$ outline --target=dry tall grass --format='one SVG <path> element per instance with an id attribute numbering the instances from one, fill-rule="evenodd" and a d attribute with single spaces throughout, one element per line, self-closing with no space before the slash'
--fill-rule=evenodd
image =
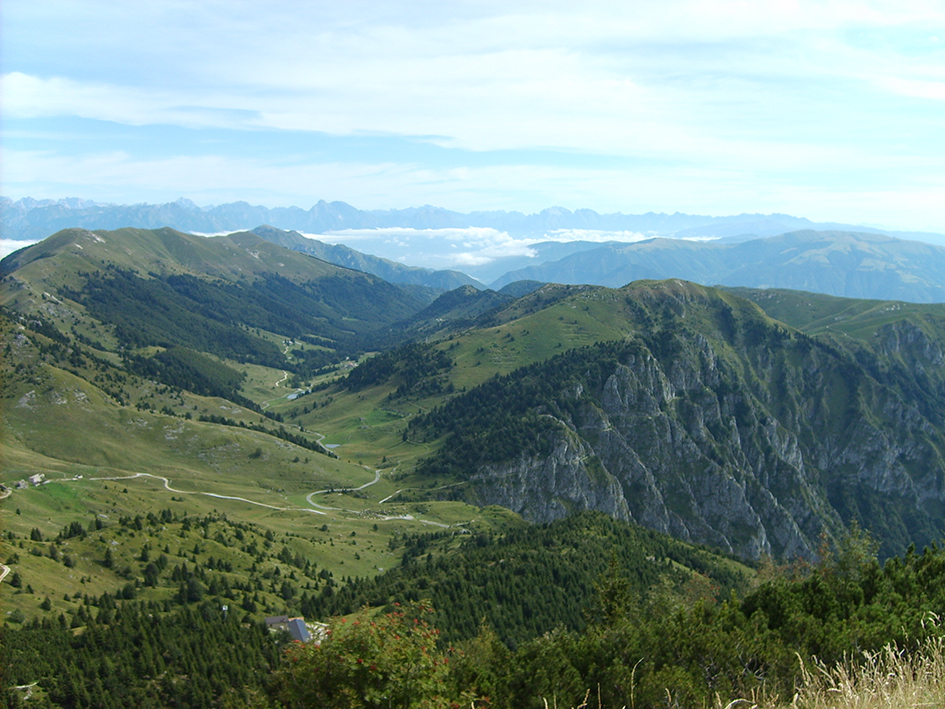
<path id="1" fill-rule="evenodd" d="M 891 645 L 876 653 L 864 653 L 859 660 L 851 660 L 833 667 L 817 662 L 812 669 L 804 668 L 802 685 L 790 701 L 768 696 L 761 692 L 748 698 L 731 701 L 718 700 L 712 709 L 945 709 L 945 637 L 928 639 L 919 649 L 908 654 Z M 589 693 L 576 709 L 603 709 Z M 674 701 L 671 690 L 667 690 L 666 707 L 682 707 Z M 545 700 L 546 709 L 557 708 L 557 702 L 551 703 Z M 630 709 L 629 705 L 621 709 Z"/>
<path id="2" fill-rule="evenodd" d="M 865 653 L 859 660 L 849 660 L 843 664 L 831 667 L 818 662 L 812 670 L 804 668 L 802 685 L 789 703 L 760 697 L 736 700 L 727 704 L 718 703 L 718 709 L 945 709 L 945 638 L 930 638 L 919 650 L 908 654 L 891 645 L 876 653 Z"/>

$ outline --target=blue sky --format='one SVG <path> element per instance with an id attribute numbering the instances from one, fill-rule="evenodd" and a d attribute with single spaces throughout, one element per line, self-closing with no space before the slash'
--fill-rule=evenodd
<path id="1" fill-rule="evenodd" d="M 272 2 L 3 0 L 0 6 L 0 141 L 0 181 L 4 197 L 76 197 L 121 203 L 170 201 L 184 195 L 203 205 L 240 200 L 271 206 L 309 206 L 318 200 L 344 200 L 360 208 L 395 208 L 432 204 L 458 210 L 514 209 L 529 212 L 555 205 L 609 212 L 679 211 L 715 215 L 780 211 L 815 219 L 945 233 L 945 2 L 591 2 Z"/>

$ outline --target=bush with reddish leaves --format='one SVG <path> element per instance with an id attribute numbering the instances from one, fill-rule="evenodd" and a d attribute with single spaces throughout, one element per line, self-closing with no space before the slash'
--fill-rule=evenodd
<path id="1" fill-rule="evenodd" d="M 330 625 L 321 643 L 295 644 L 287 650 L 287 664 L 277 677 L 279 699 L 288 707 L 322 707 L 326 709 L 359 709 L 363 708 L 432 709 L 460 706 L 448 697 L 449 654 L 436 647 L 439 632 L 426 621 L 433 609 L 422 601 L 376 617 L 358 620 L 336 619 Z"/>

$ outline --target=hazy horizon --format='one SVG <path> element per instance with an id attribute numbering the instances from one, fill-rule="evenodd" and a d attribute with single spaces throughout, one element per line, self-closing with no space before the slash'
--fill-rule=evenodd
<path id="1" fill-rule="evenodd" d="M 945 8 L 925 2 L 882 3 L 861 1 L 748 3 L 682 0 L 575 6 L 569 3 L 411 2 L 388 6 L 359 2 L 216 3 L 161 0 L 142 4 L 9 0 L 0 5 L 0 56 L 3 100 L 0 193 L 12 199 L 73 195 L 118 204 L 171 201 L 183 194 L 200 204 L 242 201 L 274 207 L 338 200 L 373 210 L 434 203 L 456 211 L 511 210 L 533 212 L 554 204 L 606 213 L 683 212 L 693 214 L 786 213 L 821 221 L 877 225 L 911 231 L 945 232 Z"/>
<path id="2" fill-rule="evenodd" d="M 185 214 L 214 213 L 212 220 L 238 218 L 245 223 L 235 227 L 208 231 L 193 228 L 172 220 L 165 224 L 199 236 L 214 237 L 254 228 L 265 223 L 329 244 L 341 244 L 370 255 L 383 257 L 406 265 L 438 270 L 444 269 L 461 271 L 487 284 L 502 274 L 501 265 L 510 270 L 545 261 L 534 247 L 550 243 L 635 243 L 658 236 L 694 241 L 709 241 L 730 238 L 741 232 L 737 240 L 748 238 L 747 229 L 760 226 L 768 231 L 754 236 L 770 236 L 802 228 L 846 227 L 872 229 L 873 225 L 834 225 L 810 222 L 802 217 L 777 214 L 766 215 L 748 214 L 718 216 L 674 214 L 658 221 L 666 228 L 641 230 L 639 219 L 649 216 L 616 213 L 602 216 L 612 223 L 636 223 L 636 228 L 597 228 L 568 225 L 567 213 L 574 217 L 588 217 L 587 210 L 570 211 L 560 207 L 549 207 L 544 210 L 504 222 L 516 225 L 518 229 L 501 229 L 502 220 L 475 219 L 449 226 L 411 226 L 412 208 L 393 210 L 395 223 L 402 214 L 401 223 L 378 226 L 355 226 L 317 231 L 279 223 L 279 219 L 267 220 L 266 216 L 242 210 L 242 204 L 253 210 L 268 208 L 246 203 L 200 206 L 185 197 L 165 204 L 114 205 L 73 197 L 57 200 L 30 200 L 26 209 L 65 205 L 71 209 L 104 208 L 102 219 L 111 224 L 116 218 L 107 211 L 113 208 L 117 210 L 182 205 Z M 6 218 L 0 245 L 0 258 L 38 240 L 10 237 Z M 945 235 L 905 233 L 886 229 L 899 238 L 909 238 L 945 247 Z M 543 214 L 563 218 L 558 227 L 523 228 L 524 222 Z M 163 216 L 164 212 L 149 213 L 133 212 L 136 221 L 119 226 L 148 227 L 155 214 Z M 83 223 L 82 219 L 64 221 L 60 213 L 56 213 L 61 226 L 83 226 L 89 228 L 116 228 L 120 225 Z M 430 214 L 440 214 L 440 208 L 426 204 Z M 305 213 L 309 211 L 298 205 L 293 208 Z M 772 224 L 783 224 L 780 229 L 772 230 Z M 228 212 L 226 208 L 236 206 L 236 211 Z M 345 205 L 359 212 L 353 205 Z"/>

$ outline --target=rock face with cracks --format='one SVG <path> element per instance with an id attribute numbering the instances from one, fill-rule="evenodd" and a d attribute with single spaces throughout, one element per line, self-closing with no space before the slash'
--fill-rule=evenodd
<path id="1" fill-rule="evenodd" d="M 756 314 L 731 317 L 716 303 L 677 293 L 687 314 L 713 308 L 724 317 L 702 318 L 698 330 L 677 317 L 660 331 L 565 354 L 508 382 L 544 425 L 545 448 L 477 466 L 468 479 L 479 503 L 504 505 L 534 522 L 547 522 L 584 509 L 592 509 L 694 542 L 709 544 L 749 558 L 815 556 L 823 533 L 834 536 L 854 520 L 877 536 L 883 553 L 900 553 L 910 542 L 929 543 L 945 533 L 945 437 L 934 412 L 945 412 L 945 389 L 929 385 L 930 375 L 942 366 L 942 346 L 910 326 L 880 329 L 871 347 L 853 353 L 803 335 Z M 906 390 L 925 382 L 925 402 L 911 400 Z M 900 355 L 893 366 L 876 366 L 890 352 Z M 535 395 L 529 380 L 541 381 L 543 394 Z"/>

